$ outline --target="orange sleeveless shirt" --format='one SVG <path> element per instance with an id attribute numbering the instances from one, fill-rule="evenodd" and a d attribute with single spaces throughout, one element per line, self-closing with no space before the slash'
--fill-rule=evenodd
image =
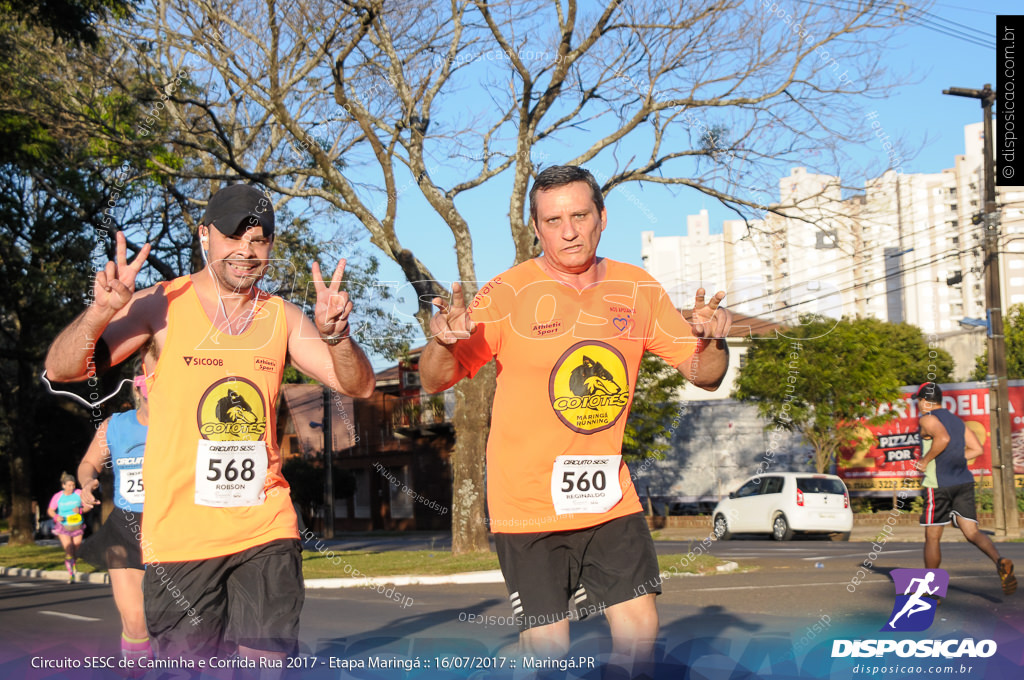
<path id="1" fill-rule="evenodd" d="M 143 468 L 143 481 L 146 493 L 142 530 L 143 560 L 148 564 L 203 559 L 233 554 L 278 539 L 299 538 L 289 486 L 281 473 L 281 462 L 276 437 L 276 404 L 286 359 L 288 334 L 283 300 L 263 293 L 249 328 L 238 336 L 216 331 L 205 311 L 188 275 L 159 285 L 168 301 L 168 334 L 149 387 L 150 422 Z M 239 501 L 224 501 L 222 508 L 200 501 L 214 492 L 229 495 L 233 487 L 248 486 L 257 493 L 265 457 L 266 473 L 261 496 L 247 505 L 231 506 Z M 238 449 L 255 449 L 248 459 L 233 460 L 217 452 Z M 197 477 L 201 488 L 197 496 Z"/>

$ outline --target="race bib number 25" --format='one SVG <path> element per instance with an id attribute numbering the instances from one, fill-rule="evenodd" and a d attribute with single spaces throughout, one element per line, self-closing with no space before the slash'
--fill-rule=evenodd
<path id="1" fill-rule="evenodd" d="M 554 508 L 557 514 L 592 513 L 603 513 L 615 506 L 622 497 L 622 492 L 619 480 L 620 455 L 612 456 L 557 456 L 552 470 L 551 491 Z"/>
<path id="2" fill-rule="evenodd" d="M 122 470 L 120 477 L 120 495 L 130 504 L 144 504 L 144 489 L 141 468 L 128 470 Z"/>

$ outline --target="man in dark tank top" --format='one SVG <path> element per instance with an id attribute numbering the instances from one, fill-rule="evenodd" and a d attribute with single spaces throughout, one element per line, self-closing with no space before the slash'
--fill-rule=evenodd
<path id="1" fill-rule="evenodd" d="M 1004 594 L 1009 595 L 1015 592 L 1017 586 L 1011 559 L 1001 557 L 991 539 L 979 530 L 975 503 L 974 478 L 967 465 L 970 461 L 982 455 L 983 449 L 977 437 L 956 415 L 942 407 L 942 390 L 935 382 L 922 384 L 915 395 L 920 413 L 919 428 L 924 454 L 917 463 L 917 469 L 925 474 L 923 485 L 925 505 L 920 522 L 925 528 L 924 562 L 927 569 L 937 569 L 941 562 L 940 542 L 944 527 L 951 522 L 960 529 L 966 538 L 995 563 Z"/>

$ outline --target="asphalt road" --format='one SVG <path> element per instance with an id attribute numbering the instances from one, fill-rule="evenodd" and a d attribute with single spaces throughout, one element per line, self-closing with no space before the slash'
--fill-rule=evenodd
<path id="1" fill-rule="evenodd" d="M 871 558 L 869 543 L 737 541 L 713 544 L 712 553 L 754 570 L 708 576 L 669 578 L 658 601 L 661 624 L 659 656 L 691 665 L 689 678 L 772 677 L 862 677 L 851 670 L 861 659 L 830 659 L 831 640 L 878 638 L 894 604 L 894 589 L 887 573 L 894 568 L 920 567 L 921 543 L 888 544 L 857 584 L 852 582 L 863 562 Z M 302 618 L 301 652 L 317 656 L 316 666 L 297 673 L 296 678 L 350 678 L 348 670 L 329 667 L 349 661 L 394 660 L 432 665 L 418 669 L 356 669 L 355 678 L 468 677 L 470 671 L 439 671 L 438 664 L 491 664 L 517 638 L 503 584 L 408 586 L 389 593 L 367 589 L 308 590 Z M 105 671 L 50 671 L 31 668 L 32 658 L 84 660 L 91 655 L 116 655 L 120 625 L 108 587 L 0 577 L 0 678 L 115 678 Z M 1000 645 L 997 657 L 972 661 L 976 669 L 954 675 L 963 678 L 1014 677 L 1024 663 L 1024 591 L 1004 599 L 992 564 L 967 543 L 945 544 L 943 566 L 950 574 L 950 587 L 930 629 L 916 637 L 995 639 Z M 600 615 L 572 623 L 573 657 L 598 659 L 608 648 L 607 624 Z M 1004 543 L 999 549 L 1024 567 L 1024 543 Z M 504 670 L 493 675 L 514 677 L 506 660 Z M 668 552 L 685 552 L 678 546 L 659 545 Z"/>

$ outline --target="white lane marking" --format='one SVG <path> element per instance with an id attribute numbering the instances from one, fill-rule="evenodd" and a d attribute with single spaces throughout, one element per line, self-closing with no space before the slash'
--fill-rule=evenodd
<path id="1" fill-rule="evenodd" d="M 844 581 L 842 582 L 804 583 L 796 584 L 787 584 L 748 586 L 706 588 L 688 589 L 689 592 L 710 592 L 721 591 L 744 590 L 754 590 L 784 588 L 805 588 L 809 586 L 822 586 L 845 585 L 850 581 Z M 861 583 L 869 583 L 866 579 Z M 876 581 L 882 582 L 881 578 Z"/>
<path id="2" fill-rule="evenodd" d="M 707 592 L 741 590 L 753 590 L 787 588 L 805 588 L 809 586 L 821 586 L 848 585 L 851 581 L 845 581 L 841 582 L 831 582 L 765 585 L 753 586 L 743 586 L 687 589 L 687 592 Z M 860 584 L 879 583 L 892 584 L 892 581 L 883 577 L 878 579 L 861 579 Z M 951 579 L 950 583 L 964 580 L 987 579 L 991 577 L 976 576 L 970 577 L 965 576 Z"/>
<path id="3" fill-rule="evenodd" d="M 37 612 L 41 614 L 66 618 L 73 620 L 94 622 L 95 621 L 100 621 L 103 619 L 77 615 L 63 612 L 59 612 L 44 610 Z"/>
<path id="4" fill-rule="evenodd" d="M 3 583 L 3 585 L 11 587 L 24 588 L 29 588 L 36 587 L 37 584 L 30 582 L 12 582 L 10 583 Z"/>
<path id="5" fill-rule="evenodd" d="M 778 548 L 776 549 L 770 549 L 770 553 L 785 552 L 809 552 L 812 550 L 808 548 Z M 767 550 L 764 548 L 733 548 L 732 551 L 737 552 L 743 552 L 762 551 Z"/>
<path id="6" fill-rule="evenodd" d="M 814 560 L 821 560 L 857 556 L 866 556 L 874 551 L 862 552 L 845 553 L 836 555 L 827 555 L 807 557 L 801 559 L 809 561 Z M 889 555 L 903 553 L 915 553 L 920 552 L 920 549 L 906 549 L 904 550 L 885 550 L 879 553 L 879 555 Z"/>

